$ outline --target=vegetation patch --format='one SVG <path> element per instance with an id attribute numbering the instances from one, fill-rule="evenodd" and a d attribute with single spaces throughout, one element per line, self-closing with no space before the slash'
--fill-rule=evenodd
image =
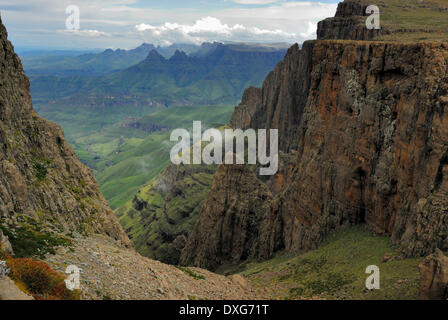
<path id="1" fill-rule="evenodd" d="M 50 161 L 48 160 L 38 160 L 34 159 L 33 162 L 34 174 L 38 181 L 43 181 L 46 177 L 48 172 L 49 164 L 50 166 Z"/>
<path id="2" fill-rule="evenodd" d="M 182 247 L 181 238 L 185 239 L 193 228 L 210 188 L 217 166 L 205 166 L 201 165 L 191 166 L 177 166 L 171 165 L 146 185 L 140 189 L 135 198 L 117 211 L 117 215 L 121 224 L 132 240 L 135 248 L 140 254 L 162 262 L 174 265 L 179 264 L 180 251 Z"/>
<path id="3" fill-rule="evenodd" d="M 32 225 L 23 223 L 13 228 L 5 227 L 0 221 L 0 229 L 8 237 L 17 258 L 28 258 L 35 257 L 40 259 L 44 258 L 46 254 L 55 254 L 55 248 L 61 246 L 68 246 L 72 244 L 71 240 L 67 237 L 46 231 L 41 230 L 40 225 Z"/>
<path id="4" fill-rule="evenodd" d="M 418 293 L 419 272 L 418 265 L 423 258 L 404 259 L 396 248 L 392 246 L 388 237 L 374 237 L 366 226 L 357 226 L 348 229 L 332 232 L 317 250 L 312 250 L 299 256 L 295 256 L 283 254 L 264 262 L 251 262 L 241 265 L 237 269 L 234 265 L 230 270 L 244 274 L 256 287 L 272 289 L 272 298 L 289 299 L 415 299 Z M 380 270 L 380 290 L 368 290 L 365 286 L 365 281 L 370 274 L 366 274 L 366 268 L 371 265 L 377 265 Z M 223 267 L 220 272 L 226 272 Z"/>
<path id="5" fill-rule="evenodd" d="M 7 260 L 7 266 L 11 269 L 10 277 L 17 283 L 20 288 L 24 288 L 26 293 L 31 294 L 36 300 L 80 300 L 80 292 L 77 290 L 71 291 L 66 288 L 64 277 L 52 269 L 45 263 L 36 261 L 29 259 L 12 259 Z"/>
<path id="6" fill-rule="evenodd" d="M 197 280 L 206 280 L 206 278 L 202 275 L 196 273 L 190 269 L 186 267 L 177 266 L 175 267 L 184 272 L 193 278 Z"/>
<path id="7" fill-rule="evenodd" d="M 80 291 L 76 290 L 70 291 L 66 286 L 64 276 L 56 272 L 46 263 L 24 258 L 16 258 L 9 255 L 4 251 L 0 244 L 0 260 L 4 260 L 10 269 L 9 277 L 11 278 L 22 291 L 32 296 L 37 300 L 80 300 Z"/>

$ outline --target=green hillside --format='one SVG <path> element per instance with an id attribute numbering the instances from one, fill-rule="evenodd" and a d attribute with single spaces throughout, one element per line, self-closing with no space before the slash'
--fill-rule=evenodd
<path id="1" fill-rule="evenodd" d="M 81 161 L 92 168 L 106 198 L 113 209 L 120 207 L 134 196 L 139 188 L 165 168 L 170 162 L 170 150 L 174 143 L 169 141 L 170 134 L 173 129 L 180 128 L 191 129 L 194 121 L 201 121 L 203 128 L 210 127 L 218 127 L 226 124 L 229 120 L 234 108 L 230 106 L 199 106 L 197 107 L 172 107 L 160 109 L 147 116 L 136 119 L 130 119 L 82 136 L 77 135 L 73 136 L 73 145 Z"/>
<path id="2" fill-rule="evenodd" d="M 350 299 L 374 300 L 393 299 L 415 299 L 418 293 L 419 270 L 418 265 L 423 258 L 405 258 L 392 246 L 388 237 L 374 237 L 366 226 L 362 225 L 333 232 L 318 248 L 297 256 L 281 254 L 274 258 L 263 262 L 250 261 L 238 266 L 222 266 L 217 272 L 226 274 L 233 273 L 242 273 L 252 284 L 261 289 L 272 299 L 335 299 L 339 300 Z M 365 286 L 365 282 L 369 274 L 364 273 L 369 265 L 377 265 L 380 270 L 380 290 L 368 290 Z"/>
<path id="3" fill-rule="evenodd" d="M 182 166 L 169 165 L 166 169 L 137 192 L 136 196 L 117 211 L 120 222 L 133 242 L 134 246 L 140 254 L 171 264 L 178 264 L 181 250 L 200 213 L 201 207 L 209 191 L 217 166 L 195 165 Z"/>

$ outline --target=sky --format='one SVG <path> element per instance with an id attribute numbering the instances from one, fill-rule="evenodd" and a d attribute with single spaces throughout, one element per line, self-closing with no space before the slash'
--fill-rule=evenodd
<path id="1" fill-rule="evenodd" d="M 6 25 L 10 39 L 16 48 L 88 49 L 120 48 L 125 49 L 135 48 L 143 42 L 165 46 L 175 43 L 190 43 L 199 44 L 206 41 L 261 42 L 277 42 L 299 43 L 316 37 L 317 22 L 335 14 L 338 1 L 328 0 L 289 1 L 283 0 L 109 0 L 0 0 L 0 12 L 3 23 Z M 76 13 L 79 9 L 79 21 Z"/>

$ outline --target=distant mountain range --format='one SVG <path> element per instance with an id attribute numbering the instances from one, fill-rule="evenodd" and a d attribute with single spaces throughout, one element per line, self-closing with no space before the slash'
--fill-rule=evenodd
<path id="1" fill-rule="evenodd" d="M 80 159 L 92 169 L 109 203 L 116 208 L 132 199 L 139 187 L 159 173 L 169 163 L 169 129 L 190 126 L 193 120 L 201 120 L 204 125 L 219 126 L 229 122 L 233 109 L 245 88 L 260 85 L 265 77 L 284 56 L 287 47 L 283 44 L 264 45 L 260 44 L 234 43 L 216 43 L 205 43 L 200 46 L 174 45 L 164 48 L 144 44 L 133 50 L 107 50 L 102 52 L 77 55 L 60 53 L 52 58 L 41 55 L 24 59 L 28 62 L 26 71 L 30 78 L 33 101 L 40 115 L 61 125 L 69 141 L 76 151 Z"/>
<path id="2" fill-rule="evenodd" d="M 155 47 L 149 44 L 144 44 L 133 50 L 108 50 L 95 54 L 85 54 L 78 56 L 69 56 L 25 58 L 25 69 L 30 77 L 33 99 L 38 103 L 46 103 L 60 100 L 65 104 L 79 104 L 95 106 L 120 105 L 130 104 L 144 106 L 160 105 L 164 106 L 177 105 L 236 103 L 246 87 L 260 85 L 262 80 L 284 56 L 288 45 L 276 44 L 270 45 L 205 43 L 201 46 L 175 45 L 165 48 Z"/>
<path id="3" fill-rule="evenodd" d="M 155 46 L 151 44 L 144 43 L 136 48 L 131 50 L 117 49 L 116 50 L 108 49 L 101 52 L 83 52 L 64 50 L 42 51 L 43 50 L 25 51 L 20 54 L 25 69 L 28 75 L 58 75 L 62 76 L 75 75 L 81 75 L 85 76 L 100 75 L 127 68 L 142 61 L 152 50 L 156 50 L 162 55 L 167 58 L 172 56 L 176 50 L 181 50 L 189 54 L 199 51 L 201 47 L 196 45 L 188 44 L 176 44 L 166 47 Z"/>

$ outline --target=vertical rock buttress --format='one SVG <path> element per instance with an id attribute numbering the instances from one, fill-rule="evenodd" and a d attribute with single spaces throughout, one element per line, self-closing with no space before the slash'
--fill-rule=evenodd
<path id="1" fill-rule="evenodd" d="M 72 149 L 66 142 L 61 128 L 55 124 L 39 117 L 33 110 L 28 81 L 19 58 L 14 52 L 13 46 L 7 39 L 7 31 L 0 19 L 0 189 L 0 219 L 5 227 L 14 228 L 18 221 L 27 215 L 47 227 L 68 232 L 75 231 L 82 233 L 104 233 L 124 245 L 130 245 L 130 241 L 119 224 L 114 214 L 99 191 L 99 187 L 90 170 L 81 163 Z"/>

